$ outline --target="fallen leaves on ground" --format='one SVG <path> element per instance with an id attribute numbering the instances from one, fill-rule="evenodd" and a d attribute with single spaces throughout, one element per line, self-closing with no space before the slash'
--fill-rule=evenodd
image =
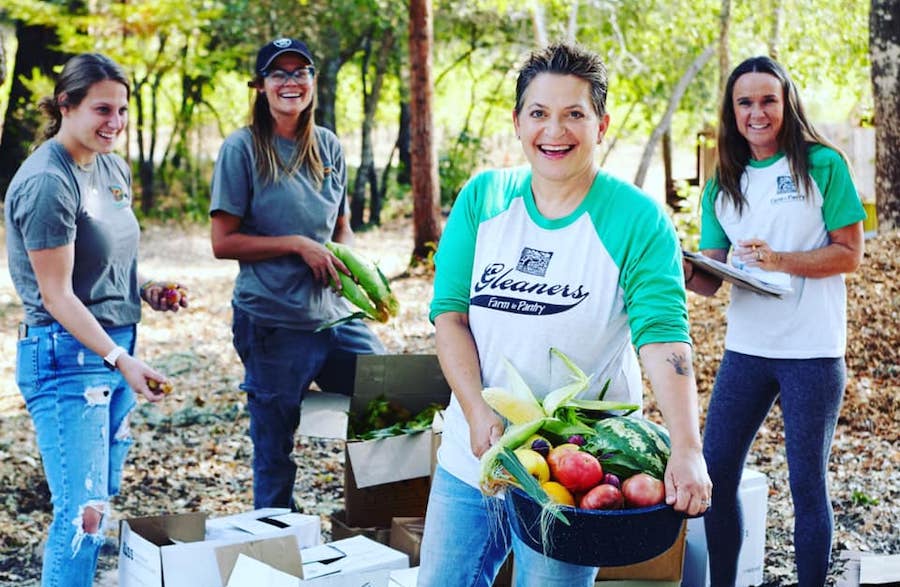
<path id="1" fill-rule="evenodd" d="M 238 263 L 213 259 L 206 227 L 148 226 L 142 236 L 142 271 L 151 276 L 188 285 L 191 307 L 172 315 L 146 311 L 138 334 L 139 355 L 172 378 L 176 390 L 159 405 L 141 401 L 131 420 L 135 442 L 124 473 L 121 495 L 114 499 L 112 519 L 201 510 L 213 517 L 252 509 L 251 445 L 243 394 L 238 388 L 243 371 L 231 344 L 229 297 Z M 834 560 L 829 585 L 842 573 L 841 550 L 900 553 L 900 494 L 900 439 L 898 435 L 900 288 L 898 282 L 900 234 L 892 232 L 867 241 L 867 255 L 859 272 L 848 276 L 848 385 L 829 466 L 835 515 Z M 35 585 L 40 572 L 40 547 L 51 518 L 48 492 L 34 440 L 33 428 L 14 383 L 15 328 L 22 311 L 4 266 L 0 272 L 0 348 L 5 358 L 0 369 L 0 584 Z M 400 315 L 389 323 L 372 325 L 391 353 L 434 353 L 433 329 L 426 317 L 431 293 L 431 274 L 423 269 L 407 270 L 413 239 L 410 218 L 357 235 L 357 245 L 389 275 L 401 305 Z M 780 415 L 777 405 L 767 418 L 751 450 L 747 465 L 766 474 L 769 486 L 765 580 L 772 587 L 797 582 L 793 565 L 792 513 Z M 306 512 L 321 515 L 326 536 L 330 530 L 328 515 L 342 507 L 343 442 L 298 437 L 294 453 L 299 468 L 295 496 Z M 724 340 L 724 312 L 728 298 L 727 285 L 713 299 L 688 294 L 702 416 L 707 405 Z M 103 570 L 116 566 L 116 532 L 114 522 L 99 564 Z M 648 398 L 648 411 L 656 410 L 652 398 Z"/>

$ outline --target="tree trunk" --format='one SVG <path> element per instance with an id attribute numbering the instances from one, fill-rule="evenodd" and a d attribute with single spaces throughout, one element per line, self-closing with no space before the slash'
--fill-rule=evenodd
<path id="1" fill-rule="evenodd" d="M 16 171 L 27 156 L 36 138 L 41 126 L 41 117 L 36 106 L 39 96 L 33 96 L 28 88 L 21 82 L 21 78 L 31 78 L 34 68 L 54 80 L 56 75 L 52 68 L 65 62 L 72 55 L 51 49 L 59 45 L 59 38 L 54 28 L 40 26 L 29 26 L 17 21 L 16 26 L 17 47 L 12 82 L 0 140 L 0 199 L 5 199 L 5 192 Z"/>
<path id="2" fill-rule="evenodd" d="M 718 44 L 719 78 L 719 92 L 720 98 L 723 93 L 730 71 L 730 64 L 728 44 L 731 14 L 731 4 L 730 0 L 722 0 L 720 18 L 720 34 Z"/>
<path id="3" fill-rule="evenodd" d="M 770 31 L 770 36 L 768 42 L 768 54 L 773 60 L 778 60 L 780 48 L 781 31 L 784 9 L 783 0 L 774 0 L 772 16 L 772 25 Z"/>
<path id="4" fill-rule="evenodd" d="M 412 188 L 414 203 L 414 239 L 413 260 L 425 261 L 439 240 L 441 232 L 440 215 L 440 192 L 433 132 L 432 109 L 433 96 L 432 71 L 432 55 L 433 29 L 431 0 L 410 0 L 409 31 L 410 75 L 411 162 Z"/>
<path id="5" fill-rule="evenodd" d="M 870 51 L 876 136 L 875 186 L 876 204 L 879 230 L 892 230 L 900 228 L 900 61 L 896 58 L 900 50 L 900 28 L 897 21 L 900 10 L 900 0 L 872 0 L 870 15 Z"/>
<path id="6" fill-rule="evenodd" d="M 365 50 L 362 67 L 362 81 L 364 117 L 361 134 L 361 160 L 355 182 L 353 197 L 351 201 L 351 227 L 355 230 L 363 225 L 367 186 L 370 196 L 370 212 L 367 224 L 376 224 L 380 220 L 372 215 L 371 208 L 380 208 L 380 202 L 376 202 L 380 195 L 374 159 L 374 150 L 372 142 L 372 131 L 383 85 L 394 43 L 394 36 L 392 32 L 386 31 L 380 34 L 380 43 L 375 61 L 374 78 L 370 89 L 366 81 L 372 44 L 368 41 L 364 44 Z"/>
<path id="7" fill-rule="evenodd" d="M 337 79 L 342 63 L 339 59 L 331 59 L 327 61 L 322 60 L 317 63 L 316 85 L 317 91 L 317 107 L 315 115 L 316 123 L 337 133 L 335 107 Z"/>
<path id="8" fill-rule="evenodd" d="M 400 106 L 398 138 L 397 139 L 398 158 L 399 162 L 396 181 L 401 184 L 409 185 L 411 180 L 410 170 L 411 166 L 410 139 L 410 104 L 407 97 L 406 101 L 401 101 Z"/>
<path id="9" fill-rule="evenodd" d="M 682 76 L 675 88 L 671 97 L 665 114 L 652 133 L 645 148 L 634 182 L 638 187 L 642 187 L 655 149 L 663 134 L 669 129 L 672 117 L 689 84 L 695 77 L 712 56 L 715 50 L 715 45 L 710 45 L 694 61 Z"/>

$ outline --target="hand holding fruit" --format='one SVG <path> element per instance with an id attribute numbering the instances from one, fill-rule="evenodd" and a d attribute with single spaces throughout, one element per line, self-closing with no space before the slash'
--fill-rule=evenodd
<path id="1" fill-rule="evenodd" d="M 179 308 L 188 306 L 189 295 L 187 288 L 183 285 L 176 282 L 159 282 L 150 280 L 140 287 L 140 292 L 141 298 L 149 304 L 154 310 L 161 311 L 168 311 L 177 312 Z"/>

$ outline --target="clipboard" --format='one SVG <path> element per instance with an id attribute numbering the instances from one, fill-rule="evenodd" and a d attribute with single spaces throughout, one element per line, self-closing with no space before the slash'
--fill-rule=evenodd
<path id="1" fill-rule="evenodd" d="M 683 257 L 694 265 L 694 268 L 709 273 L 737 286 L 764 295 L 779 297 L 792 292 L 791 288 L 765 282 L 746 272 L 733 266 L 705 256 L 700 253 L 683 250 Z"/>

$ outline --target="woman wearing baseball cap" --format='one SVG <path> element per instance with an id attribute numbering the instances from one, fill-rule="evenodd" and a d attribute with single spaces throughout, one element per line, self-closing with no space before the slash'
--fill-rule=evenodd
<path id="1" fill-rule="evenodd" d="M 251 436 L 254 446 L 254 507 L 296 507 L 292 495 L 296 470 L 292 455 L 303 393 L 313 380 L 324 390 L 351 393 L 356 355 L 385 352 L 377 337 L 358 319 L 316 333 L 316 327 L 351 313 L 343 301 L 328 285 L 333 281 L 339 283 L 338 272 L 350 272 L 324 245 L 327 240 L 352 244 L 346 199 L 347 174 L 342 148 L 334 133 L 315 124 L 316 92 L 314 58 L 305 43 L 291 38 L 279 38 L 263 46 L 257 54 L 255 75 L 249 86 L 255 90 L 250 125 L 234 132 L 224 142 L 216 162 L 211 189 L 211 239 L 215 257 L 238 260 L 240 268 L 233 291 L 233 342 L 246 370 L 241 388 L 247 392 Z"/>

